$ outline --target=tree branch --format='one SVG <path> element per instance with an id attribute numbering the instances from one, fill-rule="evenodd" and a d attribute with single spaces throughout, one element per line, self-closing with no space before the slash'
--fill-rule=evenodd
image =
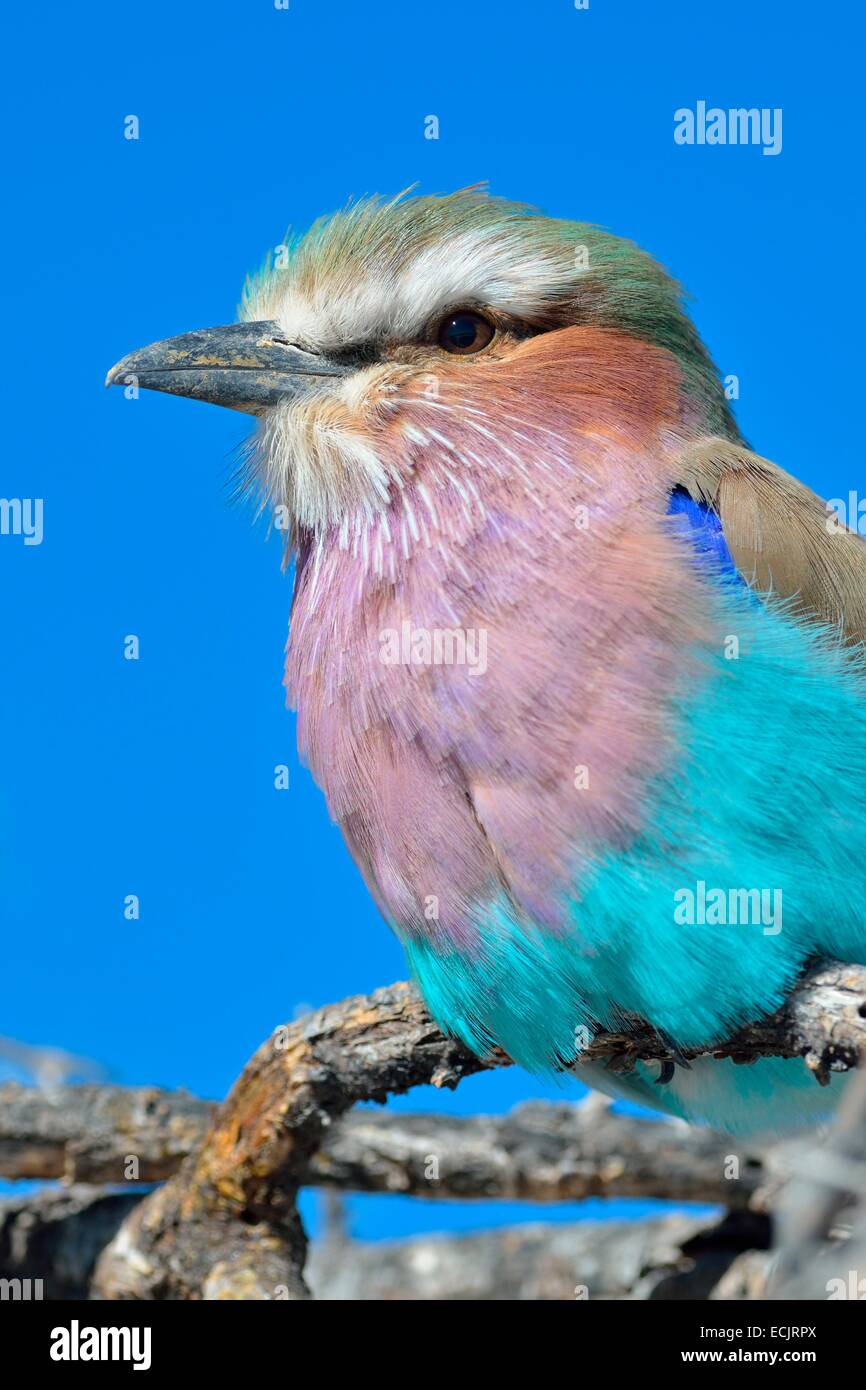
<path id="1" fill-rule="evenodd" d="M 2 1298 L 16 1298 L 14 1280 L 22 1281 L 16 1293 L 22 1298 L 87 1300 L 91 1275 L 98 1256 L 115 1234 L 123 1221 L 143 1199 L 141 1191 L 115 1192 L 96 1187 L 76 1184 L 60 1189 L 43 1189 L 23 1197 L 6 1198 L 0 1204 L 0 1279 L 4 1280 Z M 34 1285 L 33 1281 L 41 1281 L 41 1287 Z"/>
<path id="2" fill-rule="evenodd" d="M 594 1099 L 582 1104 L 527 1103 L 502 1116 L 414 1115 L 355 1111 L 336 1124 L 313 1159 L 305 1181 L 346 1190 L 398 1192 L 426 1198 L 527 1200 L 537 1202 L 575 1201 L 590 1198 L 649 1197 L 744 1208 L 760 1188 L 766 1174 L 758 1151 L 709 1131 L 668 1120 L 645 1120 L 615 1113 Z"/>
<path id="3" fill-rule="evenodd" d="M 316 1298 L 331 1301 L 579 1300 L 612 1299 L 647 1300 L 707 1299 L 742 1252 L 764 1247 L 770 1238 L 768 1218 L 742 1212 L 720 1219 L 677 1214 L 641 1221 L 588 1221 L 564 1224 L 534 1224 L 456 1236 L 431 1236 L 396 1242 L 319 1241 L 312 1247 L 309 1276 Z"/>
<path id="4" fill-rule="evenodd" d="M 779 1010 L 738 1030 L 724 1044 L 708 1048 L 685 1049 L 681 1054 L 688 1061 L 705 1054 L 747 1065 L 762 1057 L 802 1057 L 821 1085 L 828 1083 L 831 1071 L 843 1071 L 857 1066 L 858 1059 L 866 1050 L 866 967 L 825 961 L 809 970 Z M 637 1018 L 622 1032 L 599 1032 L 581 1055 L 580 1062 L 603 1061 L 619 1070 L 628 1070 L 637 1060 L 666 1060 L 672 1055 L 656 1031 Z"/>
<path id="5" fill-rule="evenodd" d="M 704 1298 L 743 1260 L 758 1258 L 768 1240 L 768 1218 L 743 1212 L 722 1219 L 676 1213 L 641 1221 L 534 1224 L 456 1236 L 423 1236 L 404 1241 L 365 1243 L 328 1233 L 311 1247 L 309 1279 L 316 1298 L 329 1301 L 429 1300 L 571 1300 L 582 1297 L 643 1299 Z M 20 1280 L 20 1297 L 86 1300 L 94 1260 L 142 1195 L 75 1185 L 0 1202 L 0 1272 L 9 1297 L 15 1297 L 13 1281 Z"/>
<path id="6" fill-rule="evenodd" d="M 143 1182 L 163 1181 L 174 1173 L 185 1156 L 202 1141 L 217 1107 L 180 1091 L 87 1084 L 40 1089 L 9 1083 L 0 1086 L 0 1177 L 16 1179 L 61 1179 L 69 1183 L 119 1183 L 130 1179 Z M 134 1172 L 128 1171 L 130 1157 L 136 1159 Z"/>
<path id="7" fill-rule="evenodd" d="M 292 1299 L 310 1296 L 303 1277 L 306 1240 L 297 1215 L 294 1198 L 331 1122 L 357 1101 L 381 1100 L 419 1084 L 456 1085 L 462 1077 L 508 1061 L 498 1053 L 483 1063 L 455 1041 L 444 1038 L 410 986 L 396 985 L 322 1010 L 277 1032 L 256 1052 L 216 1116 L 202 1145 L 170 1180 L 137 1207 L 100 1260 L 95 1279 L 96 1294 L 109 1298 L 273 1298 L 277 1287 Z M 803 1056 L 819 1081 L 827 1081 L 830 1071 L 854 1065 L 866 1039 L 866 968 L 833 963 L 814 969 L 775 1016 L 744 1028 L 723 1046 L 710 1048 L 711 1055 L 741 1062 L 761 1056 Z M 580 1061 L 607 1060 L 626 1070 L 639 1058 L 665 1060 L 669 1052 L 655 1030 L 637 1021 L 625 1031 L 594 1036 Z"/>
<path id="8" fill-rule="evenodd" d="M 441 1035 L 413 989 L 401 984 L 333 1005 L 279 1030 L 258 1049 L 232 1090 L 199 1150 L 190 1156 L 172 1179 L 138 1206 L 100 1260 L 95 1279 L 96 1294 L 108 1298 L 274 1298 L 276 1289 L 293 1299 L 310 1297 L 302 1276 L 306 1242 L 294 1201 L 311 1157 L 333 1119 L 359 1100 L 384 1101 L 389 1092 L 403 1092 L 418 1084 L 455 1086 L 463 1077 L 505 1060 L 481 1061 L 460 1044 Z"/>
<path id="9" fill-rule="evenodd" d="M 732 1142 L 706 1130 L 666 1120 L 648 1121 L 614 1113 L 598 1095 L 583 1104 L 527 1103 L 502 1116 L 459 1116 L 352 1110 L 323 1132 L 321 1145 L 299 1177 L 301 1184 L 367 1192 L 393 1192 L 433 1199 L 500 1199 L 557 1202 L 597 1197 L 649 1197 L 745 1207 L 766 1176 L 757 1148 L 731 1155 Z M 92 1086 L 70 1087 L 48 1093 L 12 1084 L 0 1087 L 0 1177 L 57 1179 L 77 1183 L 155 1182 L 167 1179 L 203 1139 L 216 1107 L 183 1093 Z M 736 1157 L 737 1181 L 730 1180 L 731 1158 Z"/>

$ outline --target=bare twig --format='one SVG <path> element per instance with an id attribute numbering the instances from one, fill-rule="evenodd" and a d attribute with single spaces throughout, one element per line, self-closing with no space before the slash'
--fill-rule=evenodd
<path id="1" fill-rule="evenodd" d="M 527 1225 L 460 1236 L 417 1237 L 407 1241 L 367 1244 L 350 1240 L 337 1222 L 310 1250 L 309 1280 L 316 1297 L 323 1300 L 525 1300 L 705 1298 L 716 1291 L 739 1261 L 754 1258 L 767 1241 L 769 1228 L 766 1218 L 742 1212 L 723 1220 L 675 1213 L 651 1220 Z M 141 1197 L 140 1193 L 120 1193 L 79 1185 L 0 1202 L 0 1275 L 7 1298 L 85 1299 L 96 1256 Z M 280 1297 L 278 1287 L 268 1296 Z"/>
<path id="2" fill-rule="evenodd" d="M 463 1077 L 498 1062 L 482 1063 L 465 1048 L 440 1034 L 413 989 L 398 985 L 331 1006 L 276 1032 L 254 1055 L 219 1112 L 203 1144 L 171 1180 L 139 1205 L 100 1261 L 94 1286 L 106 1298 L 273 1298 L 275 1288 L 292 1299 L 309 1297 L 302 1275 L 306 1242 L 296 1211 L 295 1195 L 311 1158 L 332 1120 L 359 1100 L 384 1100 L 389 1092 L 400 1092 L 422 1083 L 453 1086 Z"/>
<path id="3" fill-rule="evenodd" d="M 810 970 L 778 1011 L 737 1031 L 722 1045 L 710 1048 L 685 1049 L 679 1054 L 689 1060 L 706 1054 L 747 1064 L 761 1057 L 802 1057 L 820 1084 L 828 1083 L 830 1071 L 854 1068 L 866 1048 L 866 967 L 826 961 Z M 663 1041 L 653 1029 L 636 1018 L 623 1033 L 599 1032 L 581 1055 L 581 1062 L 613 1061 L 619 1071 L 638 1060 L 667 1059 L 670 1054 Z"/>
<path id="4" fill-rule="evenodd" d="M 182 1092 L 166 1092 L 153 1088 L 127 1088 L 111 1085 L 64 1086 L 41 1090 L 10 1083 L 0 1086 L 0 1177 L 62 1179 L 67 1182 L 116 1183 L 127 1181 L 162 1181 L 176 1171 L 181 1161 L 203 1138 L 216 1107 Z"/>
<path id="5" fill-rule="evenodd" d="M 791 1150 L 788 1159 L 793 1177 L 782 1189 L 776 1211 L 777 1253 L 765 1297 L 779 1299 L 825 1299 L 832 1293 L 832 1297 L 866 1299 L 866 1072 L 862 1072 L 849 1084 L 829 1133 L 819 1145 L 808 1139 Z"/>
<path id="6" fill-rule="evenodd" d="M 764 1179 L 760 1152 L 726 1140 L 708 1131 L 665 1120 L 648 1121 L 614 1113 L 605 1105 L 528 1103 L 503 1116 L 457 1116 L 354 1110 L 323 1132 L 321 1146 L 299 1176 L 302 1184 L 370 1192 L 396 1192 L 434 1199 L 487 1198 L 555 1202 L 593 1197 L 643 1196 L 744 1207 Z M 0 1088 L 0 1177 L 56 1178 L 79 1183 L 153 1182 L 166 1179 L 204 1138 L 215 1107 L 181 1092 L 84 1086 L 46 1093 L 10 1084 Z"/>
<path id="7" fill-rule="evenodd" d="M 100 1253 L 116 1233 L 122 1222 L 142 1199 L 142 1192 L 111 1192 L 93 1186 L 74 1185 L 60 1189 L 44 1189 L 21 1197 L 7 1198 L 0 1202 L 0 1280 L 4 1281 L 0 1299 L 86 1299 L 93 1267 Z"/>
<path id="8" fill-rule="evenodd" d="M 523 1104 L 505 1116 L 413 1115 L 356 1111 L 345 1116 L 326 1137 L 320 1152 L 313 1157 L 306 1181 L 350 1190 L 399 1192 L 427 1198 L 489 1198 L 543 1202 L 577 1201 L 591 1197 L 653 1197 L 745 1208 L 764 1180 L 764 1167 L 758 1151 L 711 1132 L 674 1121 L 644 1120 L 612 1112 L 607 1106 L 536 1103 Z"/>
<path id="9" fill-rule="evenodd" d="M 405 1242 L 320 1242 L 312 1246 L 309 1275 L 316 1298 L 332 1301 L 579 1300 L 612 1299 L 646 1300 L 707 1299 L 741 1251 L 767 1243 L 768 1221 L 743 1212 L 723 1220 L 674 1213 L 660 1218 L 638 1221 L 589 1221 L 565 1224 L 530 1224 L 468 1235 L 417 1237 Z"/>
<path id="10" fill-rule="evenodd" d="M 379 1100 L 418 1084 L 456 1085 L 461 1077 L 508 1060 L 497 1055 L 483 1062 L 438 1031 L 412 988 L 398 985 L 327 1008 L 279 1031 L 255 1054 L 216 1117 L 202 1145 L 167 1184 L 138 1206 L 98 1264 L 95 1291 L 108 1298 L 269 1298 L 277 1286 L 290 1298 L 309 1297 L 303 1277 L 305 1242 L 294 1198 L 329 1125 L 358 1100 Z M 760 1056 L 803 1056 L 820 1081 L 827 1080 L 831 1069 L 854 1065 L 866 1038 L 866 969 L 833 963 L 816 968 L 775 1016 L 747 1027 L 711 1054 L 744 1062 Z M 596 1034 L 580 1060 L 614 1060 L 620 1069 L 642 1059 L 666 1059 L 667 1047 L 655 1031 L 636 1019 L 626 1032 Z"/>

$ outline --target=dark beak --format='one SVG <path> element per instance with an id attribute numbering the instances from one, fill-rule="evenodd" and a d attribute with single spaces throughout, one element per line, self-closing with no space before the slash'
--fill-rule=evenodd
<path id="1" fill-rule="evenodd" d="M 268 321 L 236 324 L 189 332 L 152 344 L 121 359 L 108 374 L 105 385 L 131 385 L 193 398 L 256 415 L 281 401 L 311 394 L 327 379 L 347 375 L 352 368 L 288 342 L 279 323 Z"/>

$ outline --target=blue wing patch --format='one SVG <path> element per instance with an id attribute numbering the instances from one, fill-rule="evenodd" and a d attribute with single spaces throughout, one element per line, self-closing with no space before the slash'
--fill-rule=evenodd
<path id="1" fill-rule="evenodd" d="M 668 506 L 668 515 L 685 517 L 689 525 L 690 536 L 697 556 L 727 579 L 745 582 L 735 564 L 727 544 L 720 518 L 711 507 L 692 498 L 685 488 L 678 487 L 671 494 Z"/>

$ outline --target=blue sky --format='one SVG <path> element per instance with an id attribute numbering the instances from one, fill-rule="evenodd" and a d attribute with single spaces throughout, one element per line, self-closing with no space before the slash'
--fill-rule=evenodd
<path id="1" fill-rule="evenodd" d="M 691 290 L 695 317 L 723 371 L 740 378 L 739 419 L 753 444 L 828 497 L 846 494 L 863 476 L 854 404 L 862 393 L 861 74 L 851 8 L 762 1 L 594 0 L 581 12 L 571 2 L 292 0 L 284 12 L 266 1 L 45 5 L 15 15 L 5 96 L 6 187 L 16 189 L 3 221 L 5 414 L 0 496 L 45 499 L 42 545 L 0 535 L 4 663 L 0 702 L 0 908 L 5 976 L 0 1033 L 93 1056 L 125 1083 L 153 1083 L 220 1097 L 267 1032 L 296 1011 L 404 977 L 402 954 L 375 911 L 314 786 L 298 763 L 280 679 L 291 589 L 274 539 L 228 496 L 234 451 L 249 429 L 245 416 L 155 394 L 132 401 L 101 387 L 107 367 L 134 346 L 234 317 L 243 278 L 293 228 L 363 192 L 445 191 L 486 178 L 494 191 L 631 236 L 659 257 Z M 753 146 L 677 146 L 673 112 L 696 103 L 783 109 L 783 150 L 774 157 Z M 353 1202 L 355 1231 L 367 1237 L 536 1216 L 528 1207 L 448 1207 L 373 1197 Z M 471 1081 L 453 1095 L 417 1091 L 398 1105 L 500 1110 L 546 1091 L 515 1069 Z M 274 790 L 273 767 L 290 764 L 290 790 Z M 140 636 L 141 660 L 122 659 L 127 633 Z M 124 897 L 140 895 L 140 921 L 124 920 Z M 140 140 L 124 139 L 124 117 L 139 116 Z M 424 139 L 425 116 L 439 117 L 440 139 Z"/>

